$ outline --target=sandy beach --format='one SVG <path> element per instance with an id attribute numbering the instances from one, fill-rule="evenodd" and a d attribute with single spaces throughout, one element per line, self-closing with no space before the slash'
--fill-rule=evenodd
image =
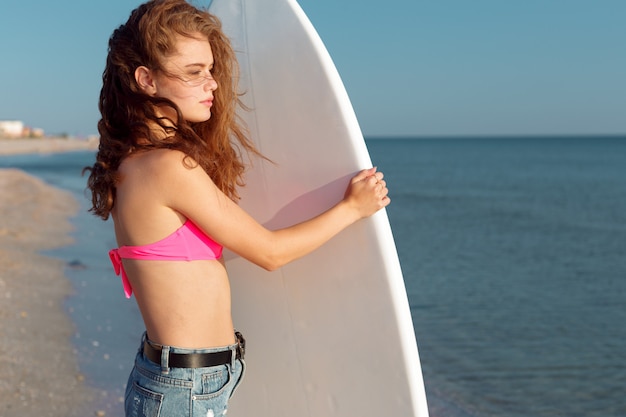
<path id="1" fill-rule="evenodd" d="M 83 150 L 95 150 L 98 146 L 98 138 L 83 139 L 54 137 L 44 137 L 42 138 L 0 138 L 0 155 L 11 155 L 33 153 L 48 153 L 63 152 Z"/>
<path id="2" fill-rule="evenodd" d="M 80 372 L 71 339 L 75 329 L 63 306 L 64 299 L 72 293 L 71 283 L 64 275 L 64 261 L 42 255 L 41 251 L 69 244 L 72 227 L 69 220 L 77 211 L 78 205 L 71 193 L 51 187 L 40 180 L 16 169 L 0 169 L 0 280 L 0 367 L 2 374 L 0 381 L 0 413 L 3 417 L 32 416 L 45 416 L 56 417 L 105 415 L 93 407 L 97 393 L 86 385 Z M 0 141 L 0 155 L 39 152 L 57 152 L 84 149 L 95 145 L 66 139 L 13 139 Z"/>

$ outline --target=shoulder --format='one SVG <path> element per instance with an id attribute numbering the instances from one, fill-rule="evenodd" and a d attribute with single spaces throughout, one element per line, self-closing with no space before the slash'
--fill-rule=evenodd
<path id="1" fill-rule="evenodd" d="M 122 163 L 119 170 L 121 185 L 132 189 L 142 188 L 147 190 L 151 189 L 163 196 L 172 194 L 172 199 L 177 193 L 196 192 L 198 187 L 206 188 L 214 185 L 210 178 L 198 163 L 184 153 L 176 150 L 157 149 L 128 156 Z"/>
<path id="2" fill-rule="evenodd" d="M 176 165 L 180 165 L 186 156 L 183 152 L 177 150 L 163 149 L 156 149 L 154 150 L 144 151 L 135 153 L 129 156 L 123 161 L 122 166 L 139 166 L 145 169 L 156 169 L 166 167 L 173 167 Z"/>
<path id="3" fill-rule="evenodd" d="M 122 175 L 126 175 L 136 173 L 141 176 L 149 176 L 153 178 L 166 177 L 173 175 L 183 175 L 192 171 L 203 171 L 200 167 L 197 162 L 181 151 L 165 149 L 157 149 L 135 154 L 128 157 L 123 161 L 120 167 L 120 171 Z"/>
<path id="4" fill-rule="evenodd" d="M 162 206 L 168 207 L 182 213 L 189 211 L 189 205 L 196 204 L 199 198 L 214 196 L 219 193 L 206 191 L 217 190 L 217 188 L 210 178 L 198 163 L 184 153 L 174 150 L 159 149 L 140 153 L 130 156 L 120 166 L 121 187 L 126 195 L 132 194 L 133 200 L 155 201 Z"/>

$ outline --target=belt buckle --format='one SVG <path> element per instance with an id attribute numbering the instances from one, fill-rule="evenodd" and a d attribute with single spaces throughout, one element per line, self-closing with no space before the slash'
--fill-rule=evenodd
<path id="1" fill-rule="evenodd" d="M 237 353 L 240 359 L 244 359 L 246 346 L 246 342 L 245 339 L 240 332 L 236 331 L 235 334 L 237 342 Z"/>

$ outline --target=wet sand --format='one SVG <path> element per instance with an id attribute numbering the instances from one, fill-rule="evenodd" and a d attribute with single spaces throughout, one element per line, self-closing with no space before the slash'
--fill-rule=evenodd
<path id="1" fill-rule="evenodd" d="M 0 169 L 0 368 L 2 372 L 0 379 L 0 415 L 4 417 L 31 416 L 69 417 L 104 416 L 103 412 L 92 408 L 98 393 L 86 385 L 78 367 L 76 353 L 71 341 L 75 329 L 63 306 L 64 301 L 72 292 L 71 284 L 64 274 L 64 261 L 42 255 L 41 251 L 70 244 L 72 227 L 69 220 L 77 211 L 78 203 L 70 193 L 50 186 L 36 178 L 16 169 Z M 51 148 L 43 147 L 28 152 L 46 152 Z M 0 142 L 0 154 L 8 149 Z M 15 151 L 16 142 L 11 142 L 10 148 Z"/>

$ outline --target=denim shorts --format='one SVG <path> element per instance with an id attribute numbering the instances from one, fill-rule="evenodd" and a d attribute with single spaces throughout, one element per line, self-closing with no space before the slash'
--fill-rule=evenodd
<path id="1" fill-rule="evenodd" d="M 227 414 L 228 401 L 243 378 L 245 370 L 245 363 L 243 359 L 236 359 L 233 354 L 233 361 L 225 365 L 201 368 L 178 368 L 163 366 L 157 364 L 146 358 L 143 352 L 143 348 L 145 337 L 145 333 L 127 384 L 125 398 L 125 417 L 221 417 Z M 235 344 L 227 347 L 207 349 L 186 349 L 168 346 L 171 353 L 208 353 L 229 350 L 234 351 L 239 345 Z"/>

